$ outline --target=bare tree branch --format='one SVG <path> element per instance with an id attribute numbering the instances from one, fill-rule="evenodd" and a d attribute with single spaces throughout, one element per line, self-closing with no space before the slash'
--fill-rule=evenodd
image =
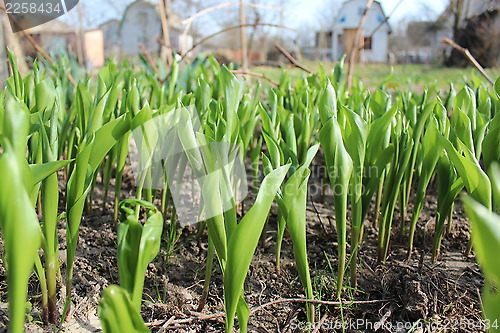
<path id="1" fill-rule="evenodd" d="M 191 52 L 196 48 L 207 41 L 208 40 L 226 32 L 241 28 L 241 25 L 236 25 L 238 26 L 234 26 L 223 29 L 202 39 L 196 43 L 188 50 L 182 55 L 181 60 L 181 61 L 185 59 L 187 55 Z M 296 31 L 295 29 L 284 26 L 272 24 L 263 23 L 259 23 L 257 24 L 245 24 L 246 27 L 263 26 L 273 27 L 292 31 Z"/>
<path id="2" fill-rule="evenodd" d="M 165 56 L 166 56 L 167 64 L 169 67 L 172 63 L 172 54 L 170 46 L 171 45 L 169 31 L 168 20 L 167 15 L 168 15 L 164 0 L 159 0 L 159 6 L 161 22 L 164 44 L 162 47 L 162 53 L 166 53 Z"/>
<path id="3" fill-rule="evenodd" d="M 310 74 L 312 71 L 302 65 L 289 53 L 282 47 L 276 43 L 275 42 L 275 46 L 294 66 Z"/>
<path id="4" fill-rule="evenodd" d="M 273 84 L 275 86 L 279 86 L 279 84 L 273 80 L 261 73 L 257 73 L 253 72 L 245 71 L 232 70 L 231 72 L 234 74 L 246 75 L 253 76 L 265 79 L 266 80 Z"/>
<path id="5" fill-rule="evenodd" d="M 244 71 L 248 71 L 248 49 L 246 31 L 245 5 L 244 0 L 240 0 L 239 12 L 240 20 L 240 44 L 241 52 L 242 66 Z"/>
<path id="6" fill-rule="evenodd" d="M 253 315 L 257 312 L 267 307 L 278 304 L 287 303 L 308 303 L 328 305 L 342 305 L 347 306 L 357 304 L 371 304 L 388 302 L 392 301 L 388 299 L 376 300 L 362 300 L 358 301 L 354 300 L 350 301 L 349 300 L 343 301 L 329 301 L 301 298 L 280 298 L 250 309 L 250 315 Z M 149 323 L 145 323 L 146 326 L 151 327 L 155 327 L 163 325 L 167 322 L 174 325 L 191 323 L 192 322 L 204 320 L 215 320 L 226 316 L 225 312 L 221 312 L 212 314 L 204 314 L 193 312 L 190 313 L 197 316 L 173 320 L 172 318 L 165 320 L 160 320 Z"/>
<path id="7" fill-rule="evenodd" d="M 31 35 L 24 30 L 20 30 L 24 36 L 30 43 L 40 55 L 46 59 L 50 64 L 54 64 L 54 61 L 45 51 L 32 37 Z M 71 84 L 76 87 L 78 85 L 77 84 L 75 80 L 69 71 L 66 71 L 66 75 Z"/>
<path id="8" fill-rule="evenodd" d="M 221 4 L 204 9 L 196 13 L 182 22 L 185 26 L 182 36 L 183 40 L 186 40 L 189 31 L 194 20 L 199 17 L 215 10 L 221 9 L 226 7 L 240 5 L 240 2 L 227 2 Z M 248 3 L 243 3 L 244 6 L 272 10 L 284 10 L 284 7 L 279 7 L 262 5 L 253 3 L 247 4 Z M 183 54 L 187 50 L 182 50 L 181 50 Z"/>
<path id="9" fill-rule="evenodd" d="M 360 40 L 363 36 L 363 27 L 369 10 L 374 0 L 367 0 L 367 2 L 362 16 L 360 20 L 359 25 L 354 38 L 353 45 L 349 57 L 349 62 L 347 80 L 347 88 L 349 91 L 352 85 L 352 80 L 356 59 L 358 52 L 358 44 Z"/>
<path id="10" fill-rule="evenodd" d="M 461 53 L 470 61 L 473 65 L 485 78 L 490 84 L 494 85 L 494 81 L 490 78 L 483 68 L 472 55 L 469 50 L 459 45 L 452 40 L 448 38 L 444 38 L 442 43 L 448 44 Z"/>
<path id="11" fill-rule="evenodd" d="M 146 59 L 156 74 L 157 73 L 159 72 L 158 68 L 155 63 L 150 53 L 149 52 L 141 42 L 139 45 L 139 46 L 141 50 L 146 58 Z"/>
<path id="12" fill-rule="evenodd" d="M 46 59 L 50 64 L 54 64 L 54 61 L 37 42 L 33 39 L 31 35 L 29 34 L 24 30 L 21 31 L 24 36 L 30 43 L 40 55 Z M 73 86 L 77 87 L 77 84 L 74 78 L 71 74 L 70 72 L 66 72 L 66 76 Z M 6 11 L 5 7 L 0 5 L 0 10 L 6 13 Z"/>
<path id="13" fill-rule="evenodd" d="M 373 38 L 373 37 L 378 30 L 386 23 L 387 23 L 397 9 L 403 2 L 405 0 L 400 0 L 393 9 L 389 15 L 385 17 L 385 18 L 371 33 L 368 37 L 369 38 Z M 364 47 L 364 38 L 361 44 L 362 44 L 359 48 L 360 52 Z"/>

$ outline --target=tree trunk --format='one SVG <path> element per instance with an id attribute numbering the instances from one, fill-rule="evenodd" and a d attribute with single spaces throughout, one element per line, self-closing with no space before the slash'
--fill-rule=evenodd
<path id="1" fill-rule="evenodd" d="M 7 15 L 2 10 L 1 15 L 2 24 L 4 33 L 5 45 L 17 56 L 18 62 L 18 67 L 21 74 L 23 76 L 27 75 L 29 69 L 25 59 L 25 54 L 23 49 L 18 35 L 13 33 Z"/>
<path id="2" fill-rule="evenodd" d="M 4 88 L 6 84 L 6 80 L 8 76 L 7 66 L 6 47 L 4 37 L 4 31 L 3 24 L 0 24 L 0 89 Z"/>
<path id="3" fill-rule="evenodd" d="M 160 57 L 166 61 L 168 65 L 172 65 L 172 51 L 169 31 L 168 18 L 168 14 L 170 11 L 170 4 L 169 0 L 165 4 L 164 0 L 159 0 L 159 4 L 161 21 L 163 36 L 163 45 L 161 46 Z"/>
<path id="4" fill-rule="evenodd" d="M 242 65 L 243 71 L 248 71 L 248 56 L 247 45 L 246 30 L 245 23 L 246 25 L 245 10 L 245 5 L 243 0 L 240 0 L 240 26 L 241 24 L 240 33 L 241 48 L 242 60 Z"/>

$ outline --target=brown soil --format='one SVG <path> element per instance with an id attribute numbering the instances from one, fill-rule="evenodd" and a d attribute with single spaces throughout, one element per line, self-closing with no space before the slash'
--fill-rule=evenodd
<path id="1" fill-rule="evenodd" d="M 481 310 L 479 294 L 484 280 L 474 259 L 464 257 L 463 253 L 469 238 L 468 226 L 460 202 L 456 203 L 452 232 L 443 241 L 441 259 L 436 263 L 431 263 L 429 253 L 437 200 L 435 194 L 431 193 L 420 218 L 415 241 L 416 248 L 411 260 L 406 261 L 406 243 L 398 241 L 399 216 L 396 211 L 394 232 L 390 255 L 386 263 L 376 262 L 376 229 L 373 223 L 373 216 L 368 217 L 365 228 L 365 242 L 360 250 L 359 279 L 357 291 L 345 286 L 342 305 L 319 304 L 316 320 L 324 319 L 321 332 L 343 331 L 334 328 L 334 324 L 342 319 L 349 325 L 360 319 L 367 320 L 366 324 L 346 328 L 345 332 L 410 332 L 409 326 L 432 322 L 436 324 L 412 332 L 480 332 Z M 222 332 L 224 328 L 222 275 L 216 264 L 210 287 L 208 300 L 202 314 L 196 312 L 203 285 L 207 240 L 206 234 L 197 242 L 195 225 L 178 231 L 182 233 L 171 254 L 165 252 L 166 242 L 146 274 L 142 315 L 152 332 Z M 270 215 L 269 224 L 265 237 L 256 252 L 245 285 L 245 298 L 254 312 L 250 319 L 249 329 L 253 332 L 301 332 L 298 323 L 306 321 L 303 302 L 283 302 L 256 308 L 269 302 L 285 298 L 303 298 L 304 294 L 294 266 L 291 239 L 285 234 L 282 256 L 282 268 L 278 275 L 275 268 L 274 240 L 276 233 L 276 210 L 274 206 Z M 97 314 L 97 306 L 102 290 L 111 284 L 119 284 L 116 257 L 116 233 L 113 227 L 111 197 L 102 213 L 102 186 L 98 184 L 92 214 L 86 216 L 82 222 L 74 278 L 73 321 L 64 325 L 65 332 L 96 332 L 101 330 Z M 337 261 L 337 247 L 331 199 L 328 195 L 309 202 L 307 232 L 309 256 L 312 278 L 317 299 L 324 301 L 335 301 Z M 31 332 L 54 331 L 41 326 L 40 291 L 36 278 L 32 277 L 29 293 L 33 307 L 27 328 Z M 8 323 L 5 271 L 0 265 L 0 326 L 4 331 Z M 134 187 L 127 177 L 122 194 L 130 196 Z M 60 239 L 64 239 L 64 223 L 60 224 Z M 61 260 L 65 259 L 65 245 L 61 249 Z M 350 304 L 349 300 L 357 300 L 357 304 Z M 249 198 L 246 207 L 250 205 L 253 198 Z M 404 326 L 397 330 L 397 324 Z"/>

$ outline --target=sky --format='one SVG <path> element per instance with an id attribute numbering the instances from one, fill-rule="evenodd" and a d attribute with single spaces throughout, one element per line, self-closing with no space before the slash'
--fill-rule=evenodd
<path id="1" fill-rule="evenodd" d="M 319 17 L 327 17 L 331 14 L 333 17 L 341 4 L 343 0 L 268 0 L 264 1 L 257 1 L 266 5 L 277 6 L 283 5 L 286 9 L 285 14 L 285 25 L 298 29 L 305 26 L 315 28 L 318 23 Z M 411 17 L 413 19 L 433 19 L 443 11 L 449 0 L 379 0 L 381 3 L 386 15 L 390 15 L 394 9 L 395 10 L 389 22 L 394 23 L 402 19 Z M 125 9 L 126 5 L 133 0 L 80 0 L 80 3 L 86 8 L 85 12 L 87 17 L 84 24 L 89 28 L 95 28 L 100 24 L 112 18 L 118 18 L 121 8 Z M 73 9 L 70 13 L 66 14 L 63 20 L 69 23 L 77 23 L 77 10 Z M 212 4 L 216 4 L 228 1 L 238 1 L 236 0 L 210 0 L 203 3 Z M 396 5 L 401 1 L 403 2 L 395 9 Z M 238 17 L 235 11 L 235 19 Z M 322 14 L 327 11 L 328 15 Z M 158 0 L 149 0 L 155 2 Z M 173 0 L 181 2 L 182 0 Z"/>

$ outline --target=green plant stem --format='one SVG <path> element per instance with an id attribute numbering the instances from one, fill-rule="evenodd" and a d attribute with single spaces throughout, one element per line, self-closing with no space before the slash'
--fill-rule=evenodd
<path id="1" fill-rule="evenodd" d="M 49 323 L 57 323 L 57 275 L 59 263 L 58 258 L 58 248 L 57 225 L 58 220 L 57 211 L 59 199 L 57 174 L 53 174 L 44 180 L 41 188 L 42 196 L 42 208 L 44 224 L 43 225 L 43 230 L 45 238 L 44 247 L 45 267 L 45 271 L 48 295 L 48 317 Z"/>
<path id="2" fill-rule="evenodd" d="M 207 259 L 206 263 L 205 278 L 204 285 L 202 293 L 197 310 L 198 312 L 202 312 L 203 309 L 206 303 L 207 298 L 208 296 L 211 279 L 212 272 L 213 268 L 213 264 L 215 255 L 215 248 L 210 238 L 209 237 L 208 246 Z"/>
<path id="3" fill-rule="evenodd" d="M 35 260 L 35 266 L 34 270 L 39 280 L 42 297 L 42 320 L 45 326 L 49 324 L 49 307 L 47 283 L 45 276 L 45 272 L 43 268 L 41 260 L 38 255 Z"/>

